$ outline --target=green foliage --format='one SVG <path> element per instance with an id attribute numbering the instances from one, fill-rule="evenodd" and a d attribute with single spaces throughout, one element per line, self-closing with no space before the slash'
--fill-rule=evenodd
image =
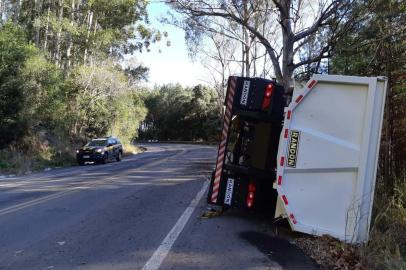
<path id="1" fill-rule="evenodd" d="M 405 1 L 387 0 L 379 0 L 370 2 L 357 1 L 356 11 L 363 15 L 364 19 L 355 27 L 356 31 L 349 33 L 339 44 L 335 49 L 335 54 L 331 63 L 332 73 L 363 76 L 386 76 L 388 80 L 388 88 L 385 108 L 384 123 L 382 138 L 381 163 L 382 173 L 387 180 L 390 188 L 394 188 L 393 179 L 404 178 L 406 167 L 406 137 L 404 136 L 406 129 L 406 18 L 406 5 Z"/>
<path id="2" fill-rule="evenodd" d="M 405 1 L 387 0 L 378 0 L 376 1 L 355 1 L 356 9 L 364 18 L 338 45 L 335 49 L 335 54 L 331 62 L 331 72 L 340 74 L 364 76 L 386 76 L 388 80 L 388 85 L 381 142 L 380 157 L 378 167 L 379 175 L 376 188 L 372 224 L 369 242 L 360 249 L 362 266 L 366 269 L 406 269 L 406 186 L 405 182 L 406 162 L 406 139 L 404 135 L 406 130 L 406 23 L 406 5 Z"/>
<path id="3" fill-rule="evenodd" d="M 83 65 L 76 68 L 67 82 L 65 86 L 69 96 L 69 105 L 72 110 L 67 110 L 65 125 L 69 126 L 69 132 L 76 137 L 89 138 L 108 135 L 115 135 L 121 138 L 123 141 L 128 142 L 136 136 L 138 125 L 146 114 L 144 106 L 137 93 L 136 89 L 130 87 L 127 76 L 112 62 L 107 61 L 91 67 Z"/>
<path id="4" fill-rule="evenodd" d="M 406 186 L 405 181 L 397 181 L 395 187 L 395 191 L 392 195 L 382 192 L 377 193 L 374 202 L 374 217 L 372 221 L 370 240 L 367 244 L 360 249 L 361 256 L 361 260 L 366 269 L 381 269 L 386 270 L 395 269 L 406 269 Z M 383 181 L 379 181 L 377 185 L 384 185 Z M 383 190 L 382 186 L 377 189 Z"/>
<path id="5" fill-rule="evenodd" d="M 358 12 L 364 19 L 359 21 L 354 32 L 349 33 L 336 47 L 332 61 L 331 68 L 333 73 L 342 73 L 352 75 L 370 76 L 379 75 L 385 75 L 388 67 L 400 70 L 404 69 L 405 60 L 406 32 L 406 15 L 406 3 L 393 0 L 379 0 L 372 3 L 367 3 L 359 2 L 354 8 L 354 12 Z"/>
<path id="6" fill-rule="evenodd" d="M 138 93 L 134 89 L 117 97 L 113 104 L 113 118 L 110 133 L 115 135 L 119 137 L 124 144 L 129 144 L 137 135 L 138 129 L 141 121 L 145 118 L 147 111 Z"/>
<path id="7" fill-rule="evenodd" d="M 154 91 L 146 94 L 145 100 L 145 104 L 148 109 L 148 114 L 144 123 L 140 131 L 140 138 L 145 139 L 198 141 L 197 140 L 211 141 L 217 139 L 217 134 L 220 123 L 221 114 L 218 105 L 215 91 L 204 86 L 198 85 L 192 89 L 188 88 L 184 88 L 179 85 L 165 85 Z"/>
<path id="8" fill-rule="evenodd" d="M 29 127 L 32 129 L 39 129 L 43 128 L 52 129 L 56 127 L 61 120 L 59 117 L 63 112 L 64 108 L 64 94 L 61 87 L 63 80 L 61 72 L 56 65 L 47 61 L 43 55 L 37 54 L 27 59 L 25 66 L 22 71 L 22 78 L 25 83 L 25 92 L 26 100 L 25 109 L 26 116 L 29 122 Z"/>
<path id="9" fill-rule="evenodd" d="M 20 28 L 8 23 L 2 27 L 0 34 L 0 116 L 0 147 L 6 145 L 12 141 L 21 137 L 26 131 L 27 122 L 24 118 L 23 109 L 27 99 L 25 95 L 25 84 L 22 78 L 22 71 L 29 57 L 36 53 L 36 49 L 32 46 L 26 43 L 24 33 Z"/>
<path id="10" fill-rule="evenodd" d="M 56 62 L 49 59 L 33 44 L 28 41 L 24 29 L 10 22 L 0 27 L 0 126 L 0 151 L 4 157 L 0 158 L 0 169 L 20 172 L 24 168 L 42 168 L 48 166 L 61 166 L 72 162 L 72 148 L 90 138 L 101 136 L 112 135 L 118 136 L 124 143 L 128 143 L 136 136 L 139 124 L 144 118 L 146 114 L 146 109 L 138 91 L 135 87 L 137 80 L 148 70 L 142 67 L 136 70 L 129 69 L 125 71 L 111 59 L 98 61 L 94 59 L 89 63 L 79 65 L 69 71 L 69 77 L 65 77 L 66 73 Z"/>
<path id="11" fill-rule="evenodd" d="M 162 40 L 162 36 L 166 37 L 166 33 L 162 33 L 158 30 L 150 28 L 146 9 L 149 1 L 143 0 L 93 0 L 89 1 L 63 0 L 48 1 L 44 0 L 28 1 L 20 1 L 2 0 L 0 24 L 7 20 L 11 20 L 26 32 L 28 40 L 42 50 L 45 56 L 62 69 L 64 75 L 69 74 L 71 69 L 79 65 L 90 63 L 95 60 L 102 60 L 110 56 L 119 57 L 147 48 L 150 44 Z"/>

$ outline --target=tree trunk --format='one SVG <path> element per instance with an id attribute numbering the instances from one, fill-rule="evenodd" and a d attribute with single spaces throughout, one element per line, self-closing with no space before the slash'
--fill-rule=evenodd
<path id="1" fill-rule="evenodd" d="M 14 23 L 17 24 L 19 20 L 21 10 L 22 2 L 24 0 L 16 0 L 15 5 L 13 20 Z"/>
<path id="2" fill-rule="evenodd" d="M 293 55 L 294 35 L 291 26 L 291 20 L 290 16 L 291 8 L 291 0 L 282 1 L 280 11 L 281 15 L 282 33 L 283 44 L 282 57 L 282 83 L 285 89 L 285 93 L 288 99 L 287 103 L 289 103 L 292 95 L 294 86 L 293 75 L 294 68 L 293 65 Z"/>
<path id="3" fill-rule="evenodd" d="M 59 0 L 59 4 L 58 21 L 59 25 L 57 34 L 56 39 L 56 43 L 55 60 L 55 64 L 58 66 L 60 66 L 60 52 L 61 42 L 62 28 L 63 10 L 63 0 Z"/>
<path id="4" fill-rule="evenodd" d="M 245 28 L 244 32 L 245 46 L 244 45 L 245 51 L 245 60 L 244 58 L 245 64 L 245 75 L 246 77 L 250 77 L 250 53 L 249 36 L 247 31 Z"/>
<path id="5" fill-rule="evenodd" d="M 93 20 L 93 13 L 92 11 L 88 11 L 87 30 L 87 34 L 85 44 L 84 61 L 84 63 L 86 63 L 88 55 L 88 46 L 90 34 Z"/>
<path id="6" fill-rule="evenodd" d="M 394 141 L 393 132 L 394 128 L 393 123 L 394 119 L 393 102 L 393 97 L 392 92 L 394 84 L 393 74 L 396 69 L 391 63 L 390 59 L 392 59 L 393 47 L 391 43 L 385 41 L 380 49 L 381 53 L 379 56 L 379 62 L 384 63 L 385 72 L 388 79 L 388 87 L 386 95 L 386 107 L 385 105 L 386 123 L 385 138 L 386 146 L 384 149 L 384 181 L 388 189 L 389 194 L 393 194 L 395 189 L 395 176 L 393 170 L 393 147 Z M 392 21 L 390 17 L 388 22 L 382 21 L 380 32 L 384 36 L 392 36 Z M 389 27 L 384 25 L 388 23 Z"/>
<path id="7" fill-rule="evenodd" d="M 383 148 L 384 154 L 384 164 L 383 173 L 384 181 L 387 185 L 389 194 L 393 194 L 395 186 L 395 182 L 394 175 L 392 170 L 393 164 L 393 160 L 392 156 L 393 154 L 392 150 L 393 142 L 393 121 L 392 100 L 392 96 L 391 91 L 393 86 L 392 83 L 393 82 L 391 72 L 390 70 L 387 70 L 388 86 L 386 97 L 386 102 L 385 111 L 386 117 L 385 125 L 385 144 Z"/>
<path id="8" fill-rule="evenodd" d="M 66 54 L 66 58 L 67 60 L 65 69 L 65 73 L 68 73 L 71 67 L 71 60 L 73 44 L 73 40 L 72 33 L 69 33 L 68 44 Z M 75 15 L 75 0 L 71 0 L 71 7 L 70 18 L 71 22 L 70 24 L 73 29 L 75 18 L 74 13 Z"/>
<path id="9" fill-rule="evenodd" d="M 48 40 L 49 30 L 50 14 L 50 6 L 48 6 L 47 13 L 47 18 L 46 22 L 45 31 L 44 44 L 43 49 L 45 53 L 47 52 Z"/>
<path id="10" fill-rule="evenodd" d="M 250 77 L 250 56 L 249 33 L 247 28 L 243 26 L 243 35 L 245 44 L 244 45 L 245 55 L 245 59 L 242 60 L 245 61 L 245 75 L 246 77 Z M 248 21 L 248 1 L 244 1 L 244 8 L 243 13 L 244 11 L 243 17 L 244 15 L 244 21 Z"/>
<path id="11" fill-rule="evenodd" d="M 76 49 L 73 45 L 72 50 L 72 54 L 71 59 L 74 59 L 71 61 L 71 65 L 72 67 L 79 61 L 77 55 L 81 54 L 81 53 L 77 46 Z M 80 25 L 81 24 L 81 20 L 83 15 L 84 14 L 80 13 L 75 17 L 76 23 L 76 25 Z M 84 0 L 78 0 L 76 3 L 76 11 L 80 11 L 81 9 L 81 5 L 83 1 Z"/>
<path id="12" fill-rule="evenodd" d="M 244 58 L 245 60 L 245 49 L 244 44 L 245 43 L 241 42 L 241 50 L 242 54 L 241 59 L 241 76 L 244 77 L 245 67 L 245 63 Z"/>
<path id="13" fill-rule="evenodd" d="M 97 19 L 95 19 L 94 22 L 93 36 L 95 36 L 97 32 Z M 93 58 L 90 58 L 90 65 L 93 66 Z"/>
<path id="14" fill-rule="evenodd" d="M 35 18 L 39 18 L 41 13 L 42 7 L 42 0 L 35 0 Z M 40 33 L 41 27 L 37 26 L 35 28 L 35 43 L 37 47 L 40 47 Z"/>
<path id="15" fill-rule="evenodd" d="M 5 11 L 5 5 L 4 1 L 6 0 L 0 0 L 0 17 L 1 23 L 3 23 Z"/>

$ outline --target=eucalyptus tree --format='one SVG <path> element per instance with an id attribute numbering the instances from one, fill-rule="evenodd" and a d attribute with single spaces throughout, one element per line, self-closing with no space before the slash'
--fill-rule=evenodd
<path id="1" fill-rule="evenodd" d="M 143 0 L 21 0 L 15 1 L 1 0 L 0 10 L 3 20 L 12 18 L 14 23 L 23 27 L 26 31 L 29 39 L 46 53 L 48 57 L 58 66 L 68 71 L 75 66 L 85 63 L 92 63 L 93 58 L 121 57 L 125 54 L 130 54 L 148 47 L 152 43 L 160 40 L 167 35 L 148 26 L 147 6 L 149 1 Z"/>
<path id="2" fill-rule="evenodd" d="M 279 82 L 283 83 L 288 94 L 293 90 L 293 72 L 298 68 L 331 56 L 331 51 L 339 41 L 352 27 L 354 18 L 349 16 L 353 1 L 329 0 L 312 1 L 308 0 L 239 0 L 220 0 L 202 1 L 168 0 L 167 3 L 183 16 L 185 21 L 192 20 L 204 23 L 205 28 L 209 31 L 216 29 L 210 22 L 211 18 L 220 18 L 225 28 L 232 23 L 242 26 L 244 30 L 248 32 L 250 36 L 254 37 L 263 45 L 272 64 L 274 75 Z M 316 38 L 320 45 L 319 49 L 303 59 L 299 59 L 298 55 L 302 47 Z"/>

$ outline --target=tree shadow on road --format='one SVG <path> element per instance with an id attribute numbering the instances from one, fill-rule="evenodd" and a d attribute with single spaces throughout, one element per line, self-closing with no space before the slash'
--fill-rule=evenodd
<path id="1" fill-rule="evenodd" d="M 240 237 L 259 249 L 263 253 L 267 256 L 273 261 L 275 261 L 285 270 L 293 270 L 302 269 L 300 270 L 315 269 L 313 270 L 320 269 L 313 261 L 303 253 L 303 251 L 293 244 L 292 244 L 286 239 L 279 237 L 270 235 L 262 232 L 252 231 L 246 231 L 241 233 L 240 232 Z"/>

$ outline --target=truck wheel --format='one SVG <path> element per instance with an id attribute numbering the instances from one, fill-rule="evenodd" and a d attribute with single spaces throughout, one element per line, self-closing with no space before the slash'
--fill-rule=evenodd
<path id="1" fill-rule="evenodd" d="M 122 153 L 120 150 L 116 158 L 116 159 L 118 162 L 122 160 Z"/>

